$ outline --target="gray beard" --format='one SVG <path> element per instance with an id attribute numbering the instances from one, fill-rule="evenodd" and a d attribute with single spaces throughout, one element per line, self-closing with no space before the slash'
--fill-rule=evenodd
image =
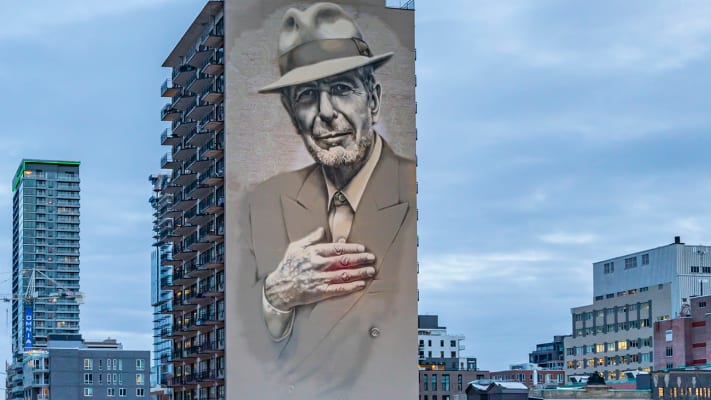
<path id="1" fill-rule="evenodd" d="M 340 146 L 336 146 L 329 149 L 324 149 L 315 144 L 311 145 L 307 145 L 307 149 L 316 162 L 324 166 L 333 168 L 352 167 L 363 161 L 369 153 L 371 147 L 375 140 L 369 140 L 369 138 L 362 136 L 357 143 L 349 148 L 344 148 Z"/>

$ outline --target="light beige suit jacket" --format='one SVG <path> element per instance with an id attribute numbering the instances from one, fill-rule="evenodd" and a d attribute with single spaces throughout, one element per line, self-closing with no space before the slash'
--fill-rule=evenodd
<path id="1" fill-rule="evenodd" d="M 319 227 L 326 229 L 329 242 L 326 186 L 320 166 L 313 165 L 300 170 L 279 175 L 257 186 L 250 196 L 248 210 L 243 210 L 239 236 L 239 265 L 231 264 L 238 274 L 238 290 L 236 303 L 239 331 L 230 334 L 242 335 L 250 353 L 261 361 L 258 366 L 244 366 L 262 370 L 254 375 L 273 377 L 267 386 L 255 381 L 261 392 L 230 386 L 249 399 L 349 399 L 372 398 L 415 398 L 418 392 L 417 357 L 417 284 L 416 186 L 414 162 L 397 156 L 383 141 L 383 151 L 366 189 L 354 218 L 348 242 L 364 244 L 366 249 L 376 255 L 376 277 L 364 290 L 350 295 L 330 299 L 313 305 L 297 307 L 291 336 L 281 342 L 273 341 L 265 326 L 261 304 L 263 280 L 280 262 L 289 243 L 298 240 Z M 240 371 L 242 385 L 248 384 L 250 371 Z"/>

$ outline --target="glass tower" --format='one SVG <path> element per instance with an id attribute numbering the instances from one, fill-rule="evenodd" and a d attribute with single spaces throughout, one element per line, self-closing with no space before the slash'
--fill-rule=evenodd
<path id="1" fill-rule="evenodd" d="M 80 197 L 79 162 L 63 161 L 31 160 L 24 159 L 20 164 L 12 182 L 13 199 L 12 294 L 12 351 L 16 353 L 39 347 L 46 347 L 48 334 L 79 334 L 79 248 L 80 216 L 79 207 Z"/>

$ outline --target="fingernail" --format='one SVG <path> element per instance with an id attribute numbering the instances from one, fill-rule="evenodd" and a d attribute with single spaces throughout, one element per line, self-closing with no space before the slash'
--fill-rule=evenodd
<path id="1" fill-rule="evenodd" d="M 372 254 L 368 254 L 366 257 L 367 261 L 373 261 L 375 260 L 375 256 Z"/>
<path id="2" fill-rule="evenodd" d="M 375 274 L 375 269 L 373 268 L 367 268 L 367 272 L 368 276 L 374 276 Z"/>

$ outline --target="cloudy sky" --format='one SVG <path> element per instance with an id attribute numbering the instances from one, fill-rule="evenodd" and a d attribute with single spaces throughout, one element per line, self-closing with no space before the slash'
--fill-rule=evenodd
<path id="1" fill-rule="evenodd" d="M 676 234 L 689 244 L 711 244 L 711 231 L 705 228 L 711 220 L 711 112 L 711 4 L 707 1 L 459 0 L 418 1 L 416 5 L 419 156 L 420 313 L 437 313 L 451 332 L 466 335 L 467 355 L 478 357 L 480 369 L 496 370 L 524 360 L 537 343 L 551 340 L 553 335 L 570 333 L 570 308 L 592 303 L 592 262 L 672 242 Z M 0 28 L 0 95 L 1 139 L 0 177 L 6 178 L 0 197 L 0 248 L 2 293 L 10 294 L 11 177 L 23 157 L 82 161 L 81 283 L 87 296 L 81 312 L 81 331 L 87 338 L 115 337 L 130 349 L 149 349 L 152 343 L 149 286 L 151 220 L 149 175 L 159 171 L 159 159 L 166 150 L 159 145 L 160 132 L 167 126 L 158 117 L 165 100 L 159 97 L 160 84 L 170 73 L 159 66 L 205 2 L 196 0 L 65 0 L 61 2 L 0 0 L 0 15 L 6 16 Z M 9 322 L 7 316 L 0 338 L 0 356 L 10 357 Z"/>

